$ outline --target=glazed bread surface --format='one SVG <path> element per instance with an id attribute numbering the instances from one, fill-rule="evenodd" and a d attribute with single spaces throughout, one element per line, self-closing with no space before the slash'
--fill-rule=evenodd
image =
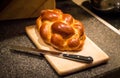
<path id="1" fill-rule="evenodd" d="M 36 28 L 38 33 L 44 42 L 49 45 L 53 47 L 58 50 L 71 51 L 77 51 L 82 50 L 82 48 L 84 44 L 84 42 L 86 37 L 84 32 L 84 28 L 83 24 L 79 21 L 72 17 L 72 15 L 64 13 L 59 9 L 45 9 L 47 10 L 42 10 L 39 17 L 37 18 L 36 23 Z"/>

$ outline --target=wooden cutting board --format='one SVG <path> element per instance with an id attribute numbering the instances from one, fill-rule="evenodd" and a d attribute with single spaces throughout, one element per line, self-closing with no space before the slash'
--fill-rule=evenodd
<path id="1" fill-rule="evenodd" d="M 89 56 L 93 57 L 94 61 L 90 64 L 89 64 L 78 62 L 73 61 L 69 60 L 56 57 L 55 56 L 45 55 L 45 57 L 53 68 L 54 68 L 56 72 L 60 75 L 65 75 L 78 71 L 94 66 L 98 65 L 99 64 L 107 62 L 109 60 L 109 56 L 104 52 L 95 44 L 87 37 L 85 41 L 85 43 L 82 51 L 80 51 L 76 53 L 74 51 L 74 54 L 84 55 L 85 56 Z M 33 42 L 37 47 L 38 48 L 44 49 L 46 50 L 50 50 L 54 51 L 55 49 L 50 46 L 46 45 L 42 40 L 41 38 L 38 42 L 38 35 L 36 33 L 35 29 L 35 25 L 31 25 L 33 26 L 28 26 L 26 27 L 26 31 L 28 35 Z"/>

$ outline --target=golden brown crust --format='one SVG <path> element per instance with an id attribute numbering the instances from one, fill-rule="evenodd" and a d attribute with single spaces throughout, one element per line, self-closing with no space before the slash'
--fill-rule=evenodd
<path id="1" fill-rule="evenodd" d="M 52 24 L 51 28 L 53 33 L 57 33 L 61 35 L 61 36 L 65 38 L 66 37 L 70 36 L 74 34 L 74 31 L 72 27 L 62 22 L 56 22 Z"/>
<path id="2" fill-rule="evenodd" d="M 48 9 L 46 10 L 41 11 L 41 14 L 36 21 L 36 29 L 38 30 L 39 34 L 44 42 L 49 44 L 55 48 L 59 50 L 74 51 L 81 50 L 84 44 L 85 39 L 86 37 L 85 38 L 84 28 L 83 24 L 79 21 L 75 19 L 69 14 L 64 14 L 61 10 L 57 9 L 53 9 L 53 10 Z"/>

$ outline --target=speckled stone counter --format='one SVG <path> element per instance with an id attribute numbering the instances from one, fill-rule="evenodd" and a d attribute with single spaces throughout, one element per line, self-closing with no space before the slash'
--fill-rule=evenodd
<path id="1" fill-rule="evenodd" d="M 119 74 L 120 70 L 120 49 L 119 51 L 120 45 L 120 36 L 111 30 L 102 23 L 92 16 L 75 4 L 70 0 L 64 0 L 62 1 L 58 1 L 57 6 L 57 8 L 59 8 L 63 10 L 64 12 L 72 14 L 75 18 L 81 21 L 85 26 L 85 32 L 88 37 L 94 42 L 105 52 L 110 56 L 110 60 L 107 63 L 84 70 L 76 72 L 72 74 L 65 76 L 59 76 L 50 65 L 44 57 L 45 56 L 38 57 L 38 56 L 22 54 L 20 53 L 14 53 L 9 50 L 9 45 L 16 45 L 30 47 L 36 48 L 34 44 L 32 42 L 27 35 L 25 31 L 25 27 L 29 25 L 35 24 L 35 22 L 36 18 L 28 19 L 12 20 L 4 21 L 0 21 L 0 78 L 116 78 L 120 76 Z M 64 5 L 63 3 L 64 1 Z"/>

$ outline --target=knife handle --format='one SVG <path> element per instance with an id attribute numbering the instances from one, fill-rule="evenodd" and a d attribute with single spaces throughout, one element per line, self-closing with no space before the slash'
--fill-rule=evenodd
<path id="1" fill-rule="evenodd" d="M 93 58 L 90 56 L 84 56 L 71 54 L 63 54 L 62 56 L 67 59 L 68 59 L 81 62 L 88 63 L 92 63 L 93 62 Z"/>

